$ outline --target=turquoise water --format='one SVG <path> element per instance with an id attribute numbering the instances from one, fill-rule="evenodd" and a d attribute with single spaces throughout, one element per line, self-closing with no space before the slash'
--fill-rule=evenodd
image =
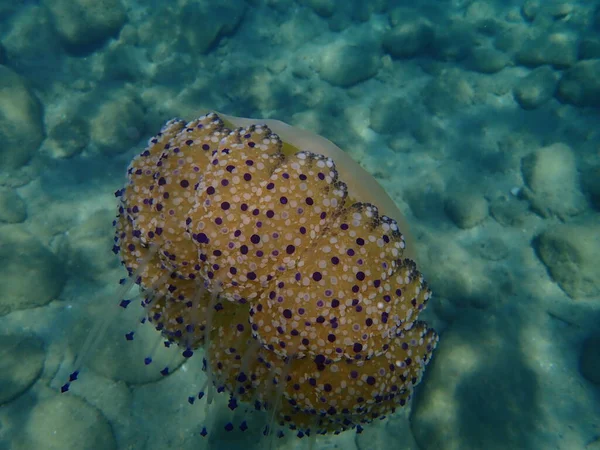
<path id="1" fill-rule="evenodd" d="M 201 1 L 61 0 L 0 2 L 0 261 L 0 449 L 234 449 L 243 448 L 318 449 L 600 449 L 600 5 L 593 1 L 422 1 L 246 0 Z M 212 394 L 199 349 L 188 359 L 175 344 L 166 349 L 160 334 L 147 324 L 136 289 L 121 289 L 127 273 L 112 250 L 118 202 L 114 192 L 125 186 L 127 167 L 171 117 L 192 121 L 209 110 L 240 117 L 278 120 L 330 139 L 377 180 L 393 200 L 411 228 L 401 226 L 410 254 L 434 294 L 420 317 L 439 333 L 439 342 L 410 403 L 384 418 L 338 434 L 296 437 L 298 430 L 262 435 L 270 415 L 252 411 L 247 402 L 230 412 L 227 394 Z M 369 176 L 349 173 L 343 179 L 350 190 L 368 187 Z M 312 140 L 304 150 L 324 153 L 318 142 Z M 61 393 L 73 372 L 79 372 L 66 393 Z M 122 299 L 134 299 L 128 309 L 118 307 Z M 369 200 L 383 208 L 382 195 Z"/>

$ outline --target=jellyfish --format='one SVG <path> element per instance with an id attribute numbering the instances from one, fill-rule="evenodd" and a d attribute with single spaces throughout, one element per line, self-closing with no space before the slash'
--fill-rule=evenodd
<path id="1" fill-rule="evenodd" d="M 358 430 L 408 404 L 439 340 L 436 332 L 418 318 L 432 294 L 418 268 L 407 238 L 407 227 L 398 208 L 373 177 L 328 140 L 274 120 L 251 120 L 210 112 L 188 123 L 180 119 L 170 120 L 128 167 L 126 186 L 115 193 L 119 202 L 113 251 L 118 254 L 128 276 L 120 295 L 136 284 L 141 293 L 145 318 L 168 343 L 179 346 L 184 358 L 201 357 L 206 378 L 205 395 L 208 404 L 217 395 L 228 395 L 230 408 L 247 404 L 266 413 L 265 434 L 272 436 L 291 429 L 299 437 Z M 244 430 L 245 419 L 237 427 Z"/>

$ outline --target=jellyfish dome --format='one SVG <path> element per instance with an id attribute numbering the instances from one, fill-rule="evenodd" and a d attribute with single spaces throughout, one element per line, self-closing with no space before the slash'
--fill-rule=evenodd
<path id="1" fill-rule="evenodd" d="M 209 390 L 230 396 L 230 402 L 268 411 L 274 425 L 301 435 L 333 433 L 358 428 L 407 404 L 430 359 L 439 337 L 418 318 L 432 294 L 409 252 L 400 211 L 375 180 L 330 141 L 276 121 L 243 119 L 210 112 L 189 123 L 177 119 L 169 121 L 141 154 L 135 157 L 127 170 L 128 184 L 116 193 L 119 201 L 114 250 L 119 256 L 131 279 L 141 290 L 146 319 L 171 343 L 178 345 L 185 357 L 202 356 Z"/>

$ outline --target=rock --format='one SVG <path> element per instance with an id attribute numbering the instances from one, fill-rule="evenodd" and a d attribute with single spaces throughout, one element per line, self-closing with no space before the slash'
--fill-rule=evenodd
<path id="1" fill-rule="evenodd" d="M 441 29 L 440 31 L 436 31 L 435 37 L 431 45 L 431 52 L 438 60 L 445 61 L 458 61 L 462 60 L 468 56 L 470 51 L 474 46 L 475 39 L 471 30 L 463 23 L 457 23 L 456 25 Z"/>
<path id="2" fill-rule="evenodd" d="M 583 345 L 579 362 L 579 368 L 581 375 L 589 381 L 600 386 L 600 335 L 595 335 L 587 338 Z"/>
<path id="3" fill-rule="evenodd" d="M 493 42 L 495 48 L 507 54 L 514 54 L 521 48 L 523 41 L 527 39 L 528 35 L 522 27 L 516 26 L 508 26 L 499 32 Z"/>
<path id="4" fill-rule="evenodd" d="M 130 149 L 132 145 L 136 144 L 144 133 L 145 129 L 145 124 L 144 113 L 140 106 L 140 101 L 134 96 L 122 91 L 117 91 L 107 96 L 108 98 L 97 109 L 95 114 L 90 121 L 90 132 L 92 141 L 104 154 L 111 155 L 124 152 Z"/>
<path id="5" fill-rule="evenodd" d="M 591 59 L 578 62 L 576 65 L 564 73 L 558 84 L 557 97 L 561 102 L 572 104 L 578 106 L 585 106 L 600 107 L 600 59 Z"/>
<path id="6" fill-rule="evenodd" d="M 460 228 L 465 229 L 471 228 L 482 222 L 488 215 L 488 205 L 486 199 L 477 194 L 468 192 L 454 194 L 448 197 L 445 202 L 444 209 L 449 218 Z"/>
<path id="7" fill-rule="evenodd" d="M 324 18 L 328 18 L 332 16 L 335 12 L 336 8 L 335 0 L 307 0 L 307 5 L 318 15 Z"/>
<path id="8" fill-rule="evenodd" d="M 376 132 L 384 134 L 394 134 L 406 128 L 408 124 L 412 122 L 414 114 L 413 109 L 408 101 L 401 97 L 393 96 L 383 97 L 376 101 L 371 108 L 370 121 L 370 127 Z"/>
<path id="9" fill-rule="evenodd" d="M 568 2 L 555 1 L 553 2 L 548 2 L 545 6 L 544 11 L 554 19 L 563 19 L 573 12 L 574 7 L 572 3 Z"/>
<path id="10" fill-rule="evenodd" d="M 42 110 L 41 106 L 37 98 L 30 90 L 23 78 L 5 66 L 0 66 L 0 134 L 3 140 L 0 152 L 1 167 L 5 170 L 16 169 L 26 164 L 36 152 L 44 137 Z"/>
<path id="11" fill-rule="evenodd" d="M 80 153 L 90 142 L 88 122 L 80 118 L 74 114 L 61 117 L 59 121 L 51 126 L 48 133 L 49 140 L 45 143 L 54 158 L 68 158 Z"/>
<path id="12" fill-rule="evenodd" d="M 558 77 L 552 69 L 548 66 L 543 66 L 534 70 L 519 81 L 513 92 L 514 98 L 524 110 L 530 110 L 538 108 L 552 98 L 556 90 Z"/>
<path id="13" fill-rule="evenodd" d="M 319 74 L 322 79 L 336 86 L 344 87 L 348 87 L 370 78 L 376 75 L 381 65 L 381 58 L 379 53 L 371 45 L 365 44 L 335 44 L 325 48 L 322 54 L 319 67 Z"/>
<path id="14" fill-rule="evenodd" d="M 509 59 L 504 53 L 492 48 L 477 48 L 472 50 L 467 62 L 469 68 L 477 72 L 489 74 L 498 72 L 508 65 Z"/>
<path id="15" fill-rule="evenodd" d="M 45 358 L 45 353 L 42 342 L 38 337 L 33 337 L 10 335 L 4 335 L 0 337 L 0 405 L 8 402 L 19 396 L 33 385 L 39 377 L 43 370 Z"/>
<path id="16" fill-rule="evenodd" d="M 479 22 L 487 20 L 492 19 L 498 15 L 498 11 L 494 4 L 486 1 L 474 1 L 467 6 L 465 13 L 465 18 L 470 22 Z"/>
<path id="17" fill-rule="evenodd" d="M 535 67 L 543 65 L 551 65 L 558 68 L 566 68 L 571 66 L 577 62 L 578 47 L 577 36 L 571 33 L 555 32 L 556 33 L 544 34 L 534 39 L 526 41 L 516 55 L 516 59 L 519 64 L 531 67 Z"/>
<path id="18" fill-rule="evenodd" d="M 234 0 L 224 0 L 217 2 L 198 2 L 193 0 L 186 1 L 183 7 L 177 6 L 177 14 L 176 19 L 180 33 L 180 39 L 186 43 L 189 48 L 185 49 L 195 54 L 200 53 L 207 53 L 217 45 L 220 39 L 224 36 L 233 34 L 242 22 L 246 10 L 244 4 Z"/>
<path id="19" fill-rule="evenodd" d="M 600 37 L 593 36 L 595 37 L 587 37 L 582 40 L 579 47 L 579 59 L 583 60 L 588 59 L 600 59 Z"/>
<path id="20" fill-rule="evenodd" d="M 529 206 L 527 202 L 518 199 L 512 196 L 508 197 L 502 196 L 492 201 L 490 208 L 490 212 L 492 216 L 500 225 L 514 227 L 522 227 L 526 222 L 528 216 L 532 216 L 532 214 L 529 210 Z"/>
<path id="21" fill-rule="evenodd" d="M 535 212 L 543 217 L 557 216 L 562 219 L 579 214 L 588 206 L 584 195 L 580 190 L 578 172 L 574 154 L 572 149 L 563 143 L 556 143 L 538 150 L 523 158 L 521 164 L 522 173 L 527 186 L 523 191 L 524 197 L 529 201 L 532 208 Z"/>
<path id="22" fill-rule="evenodd" d="M 64 51 L 54 26 L 51 13 L 43 5 L 37 6 L 40 2 L 21 2 L 24 6 L 3 28 L 2 42 L 6 49 L 9 61 L 13 61 L 18 69 L 19 73 L 25 75 L 29 81 L 35 84 L 45 85 L 48 81 L 48 73 L 58 72 L 62 70 Z"/>
<path id="23" fill-rule="evenodd" d="M 543 4 L 537 0 L 526 0 L 521 8 L 521 12 L 525 20 L 532 21 L 539 16 L 546 16 L 556 20 L 564 18 L 573 12 L 573 6 L 570 2 L 550 1 L 544 2 Z"/>
<path id="24" fill-rule="evenodd" d="M 66 260 L 69 273 L 75 274 L 79 277 L 94 281 L 103 281 L 108 271 L 119 267 L 118 258 L 111 252 L 104 251 L 112 247 L 114 230 L 112 224 L 115 214 L 113 210 L 98 210 L 80 225 L 69 231 L 68 239 L 61 251 L 61 256 Z"/>
<path id="25" fill-rule="evenodd" d="M 404 8 L 395 8 L 391 14 L 391 21 L 395 26 L 385 34 L 382 43 L 384 50 L 394 58 L 408 58 L 416 56 L 427 51 L 435 36 L 433 25 L 425 18 L 419 15 L 414 9 Z"/>
<path id="26" fill-rule="evenodd" d="M 94 322 L 109 319 L 105 335 L 92 357 L 85 363 L 88 367 L 98 374 L 113 380 L 126 382 L 130 385 L 137 385 L 160 381 L 166 377 L 160 371 L 168 366 L 170 375 L 174 373 L 186 359 L 181 354 L 181 348 L 167 348 L 163 343 L 164 339 L 150 323 L 139 324 L 140 318 L 144 313 L 139 303 L 134 301 L 125 310 L 117 308 L 116 304 L 110 304 L 108 308 L 115 308 L 115 311 L 107 311 L 107 306 L 97 305 L 90 306 L 87 316 Z M 80 349 L 94 323 L 89 320 L 82 320 L 76 324 L 70 332 L 71 348 Z M 134 331 L 133 340 L 127 340 L 124 334 Z M 145 363 L 146 356 L 152 359 L 150 364 Z"/>
<path id="27" fill-rule="evenodd" d="M 465 78 L 463 72 L 457 69 L 445 70 L 438 76 L 427 84 L 422 92 L 423 101 L 425 106 L 432 114 L 437 116 L 451 113 L 471 104 L 475 96 L 475 92 L 473 88 Z"/>
<path id="28" fill-rule="evenodd" d="M 96 49 L 104 44 L 109 38 L 117 35 L 127 19 L 125 8 L 120 0 L 46 0 L 45 2 L 52 14 L 57 31 L 66 49 L 77 54 L 87 53 Z"/>
<path id="29" fill-rule="evenodd" d="M 523 448 L 524 441 L 533 448 L 544 448 L 540 441 L 532 442 L 536 419 L 541 413 L 536 394 L 539 384 L 537 376 L 529 367 L 529 363 L 517 338 L 519 321 L 494 314 L 476 314 L 462 311 L 459 317 L 445 331 L 428 370 L 426 380 L 417 390 L 410 419 L 412 432 L 420 448 L 452 450 L 476 449 L 499 450 Z"/>
<path id="30" fill-rule="evenodd" d="M 24 221 L 27 217 L 27 213 L 25 204 L 21 197 L 12 189 L 0 187 L 0 222 L 11 223 L 19 223 Z"/>
<path id="31" fill-rule="evenodd" d="M 26 309 L 45 305 L 59 295 L 61 291 L 66 278 L 62 265 L 56 256 L 32 235 L 15 226 L 6 225 L 0 228 L 0 261 L 2 261 L 2 270 L 0 274 L 0 316 L 7 314 L 14 310 Z"/>
<path id="32" fill-rule="evenodd" d="M 544 232 L 536 238 L 534 243 L 538 255 L 548 270 L 553 280 L 572 298 L 595 297 L 600 295 L 600 280 L 598 276 L 598 267 L 600 267 L 600 237 L 597 226 L 580 224 L 578 225 L 558 225 Z"/>
<path id="33" fill-rule="evenodd" d="M 386 0 L 373 0 L 368 2 L 347 2 L 347 4 L 350 8 L 350 19 L 354 22 L 363 23 L 369 21 L 374 14 L 383 14 L 388 8 L 389 2 Z M 339 8 L 340 2 L 336 2 L 336 7 Z"/>
<path id="34" fill-rule="evenodd" d="M 30 411 L 27 420 L 20 426 L 11 448 L 15 450 L 63 450 L 67 449 L 90 450 L 117 450 L 117 444 L 110 424 L 99 410 L 73 395 L 66 395 L 58 394 L 52 397 L 39 401 Z"/>
<path id="35" fill-rule="evenodd" d="M 529 21 L 533 21 L 541 8 L 539 0 L 526 0 L 523 4 L 521 8 L 521 13 L 525 19 Z"/>

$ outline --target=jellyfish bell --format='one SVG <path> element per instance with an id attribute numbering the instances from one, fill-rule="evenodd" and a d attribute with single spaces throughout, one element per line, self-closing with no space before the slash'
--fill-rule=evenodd
<path id="1" fill-rule="evenodd" d="M 225 431 L 247 429 L 247 411 L 255 409 L 265 413 L 265 434 L 272 438 L 291 428 L 300 437 L 354 430 L 405 405 L 431 357 L 437 342 L 436 332 L 417 320 L 432 294 L 415 263 L 403 215 L 375 179 L 328 139 L 275 120 L 253 120 L 210 112 L 193 121 L 170 120 L 129 165 L 127 186 L 115 193 L 119 200 L 114 249 L 129 275 L 118 295 L 121 308 L 131 286 L 139 285 L 144 322 L 151 323 L 168 343 L 179 346 L 185 359 L 200 353 L 206 378 L 200 396 L 209 406 L 218 394 L 229 396 L 228 408 L 237 413 L 224 425 Z M 82 364 L 89 358 L 107 325 L 102 324 L 87 338 L 69 381 L 74 381 Z M 201 435 L 211 431 L 199 423 Z"/>
<path id="2" fill-rule="evenodd" d="M 301 150 L 308 150 L 330 158 L 334 161 L 340 179 L 346 182 L 350 197 L 357 202 L 376 204 L 379 209 L 380 214 L 388 216 L 396 221 L 406 241 L 412 243 L 409 226 L 404 216 L 396 204 L 372 175 L 351 158 L 349 154 L 324 137 L 307 130 L 289 125 L 284 122 L 273 119 L 255 119 L 238 117 L 217 113 L 223 120 L 235 127 L 243 127 L 259 123 L 264 124 L 280 137 L 283 143 L 282 153 L 289 155 Z M 412 259 L 416 256 L 412 245 L 408 245 L 403 256 Z"/>

